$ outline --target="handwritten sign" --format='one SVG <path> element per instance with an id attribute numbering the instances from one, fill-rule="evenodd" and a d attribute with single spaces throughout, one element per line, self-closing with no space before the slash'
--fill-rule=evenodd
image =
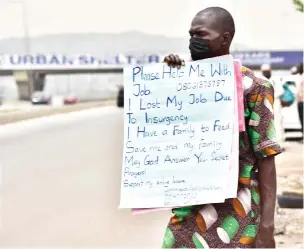
<path id="1" fill-rule="evenodd" d="M 234 124 L 235 92 L 235 83 L 234 66 L 232 57 L 189 63 L 180 69 L 170 67 L 164 64 L 157 64 L 145 66 L 124 67 L 125 104 L 124 149 L 122 173 L 120 208 L 137 208 L 170 207 L 210 203 L 223 202 L 225 198 L 225 190 L 231 162 L 232 142 Z"/>

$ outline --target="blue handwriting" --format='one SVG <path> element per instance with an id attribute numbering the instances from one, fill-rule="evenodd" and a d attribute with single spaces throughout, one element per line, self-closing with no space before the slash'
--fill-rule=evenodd
<path id="1" fill-rule="evenodd" d="M 137 130 L 137 138 L 138 138 L 140 134 L 144 137 L 153 137 L 158 136 L 158 135 L 156 131 L 146 131 L 146 127 L 145 126 L 142 130 L 138 125 Z"/>
<path id="2" fill-rule="evenodd" d="M 135 160 L 133 156 L 132 155 L 130 159 L 128 156 L 125 156 L 125 162 L 126 166 L 128 163 L 128 165 L 130 164 L 131 166 L 135 166 L 139 167 L 140 165 L 140 160 Z"/>
<path id="3" fill-rule="evenodd" d="M 197 64 L 195 69 L 193 65 L 190 65 L 189 72 L 189 77 L 193 76 L 191 75 L 195 73 L 196 73 L 196 76 L 199 77 L 205 77 L 205 73 L 204 70 L 200 70 L 200 66 L 198 63 L 198 66 Z"/>
<path id="4" fill-rule="evenodd" d="M 190 138 L 194 137 L 195 133 L 195 130 L 190 124 L 189 127 L 185 128 L 183 126 L 181 129 L 179 125 L 175 125 L 173 128 L 173 134 L 174 136 L 177 135 L 190 134 Z"/>
<path id="5" fill-rule="evenodd" d="M 231 101 L 231 97 L 229 96 L 225 96 L 220 92 L 217 91 L 215 94 L 215 102 L 222 101 L 222 100 L 225 101 Z"/>
<path id="6" fill-rule="evenodd" d="M 134 83 L 138 77 L 139 75 L 140 80 L 145 81 L 150 81 L 159 80 L 160 78 L 159 73 L 157 72 L 147 72 L 149 73 L 144 72 L 144 67 L 142 66 L 137 66 L 133 68 L 133 72 L 132 77 Z"/>
<path id="7" fill-rule="evenodd" d="M 143 87 L 145 88 L 142 89 L 140 84 L 133 84 L 133 86 L 138 87 L 137 91 L 134 93 L 132 94 L 137 97 L 138 96 L 143 96 L 147 95 L 146 96 L 151 94 L 151 91 L 148 89 L 146 89 L 146 85 L 144 83 Z"/>
<path id="8" fill-rule="evenodd" d="M 230 124 L 229 123 L 224 125 L 223 124 L 219 124 L 220 120 L 215 120 L 214 122 L 213 131 L 223 131 L 231 129 L 230 126 Z"/>
<path id="9" fill-rule="evenodd" d="M 177 101 L 177 99 L 175 95 L 173 98 L 167 97 L 166 106 L 167 108 L 169 105 L 169 103 L 174 104 L 177 108 L 177 110 L 181 110 L 183 105 L 183 102 L 181 101 Z"/>
<path id="10" fill-rule="evenodd" d="M 157 100 L 156 100 L 153 102 L 149 102 L 145 104 L 143 103 L 143 99 L 140 99 L 140 110 L 145 110 L 149 109 L 147 110 L 151 109 L 160 108 L 160 102 Z"/>
<path id="11" fill-rule="evenodd" d="M 189 103 L 190 104 L 206 103 L 207 101 L 207 99 L 202 96 L 204 95 L 200 94 L 198 98 L 195 94 L 191 94 L 189 95 L 191 99 Z"/>
<path id="12" fill-rule="evenodd" d="M 184 115 L 168 116 L 161 117 L 155 116 L 150 117 L 146 111 L 145 116 L 146 122 L 147 124 L 151 124 L 166 123 L 164 124 L 169 125 L 173 122 L 177 122 L 175 121 L 182 122 L 183 124 L 187 124 L 188 122 L 188 117 Z"/>
<path id="13" fill-rule="evenodd" d="M 162 79 L 166 79 L 165 78 L 169 79 L 173 78 L 173 79 L 177 78 L 181 78 L 184 77 L 184 73 L 183 69 L 174 68 L 170 66 L 164 65 L 163 66 Z"/>
<path id="14" fill-rule="evenodd" d="M 144 159 L 144 165 L 158 165 L 159 161 L 159 156 L 155 156 L 153 159 L 150 155 L 147 155 Z"/>
<path id="15" fill-rule="evenodd" d="M 134 153 L 147 152 L 146 147 L 134 147 L 131 141 L 128 141 L 126 144 L 126 153 Z"/>
<path id="16" fill-rule="evenodd" d="M 213 77 L 217 75 L 218 76 L 225 76 L 227 75 L 231 76 L 231 71 L 228 71 L 228 66 L 227 64 L 223 64 L 219 62 L 220 63 L 211 63 L 210 69 L 211 73 L 212 78 Z"/>

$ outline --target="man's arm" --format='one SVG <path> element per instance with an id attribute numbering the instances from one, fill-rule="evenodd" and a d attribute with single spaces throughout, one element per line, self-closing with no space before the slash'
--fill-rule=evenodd
<path id="1" fill-rule="evenodd" d="M 276 199 L 276 190 L 277 186 L 276 181 L 276 174 L 275 161 L 274 156 L 270 156 L 265 158 L 259 159 L 258 163 L 259 169 L 259 186 L 261 202 L 261 217 L 259 233 L 256 239 L 256 248 L 275 248 L 275 242 L 273 238 L 275 221 L 274 220 L 275 209 Z"/>
<path id="2" fill-rule="evenodd" d="M 282 152 L 277 142 L 276 137 L 273 106 L 274 102 L 274 90 L 272 84 L 266 81 L 261 84 L 257 84 L 256 88 L 251 89 L 252 93 L 248 101 L 251 108 L 251 114 L 248 126 L 248 133 L 256 156 L 259 175 L 258 181 L 260 196 L 260 222 L 259 229 L 255 241 L 255 248 L 275 248 L 274 231 L 274 219 L 276 199 L 276 173 L 274 157 Z M 250 103 L 252 99 L 256 101 L 254 103 Z M 254 120 L 258 120 L 258 122 L 254 122 Z"/>
<path id="3" fill-rule="evenodd" d="M 259 186 L 261 202 L 261 228 L 263 227 L 273 229 L 274 227 L 274 213 L 276 201 L 276 190 L 277 186 L 276 181 L 276 175 L 275 160 L 273 156 L 265 158 L 259 160 L 258 165 L 259 163 Z"/>

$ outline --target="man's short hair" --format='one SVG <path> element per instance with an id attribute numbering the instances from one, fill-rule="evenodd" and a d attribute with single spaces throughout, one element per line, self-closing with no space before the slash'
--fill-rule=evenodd
<path id="1" fill-rule="evenodd" d="M 222 33 L 229 32 L 232 36 L 233 37 L 235 33 L 235 25 L 234 20 L 230 12 L 223 8 L 219 7 L 209 7 L 205 9 L 204 9 L 197 13 L 197 16 L 208 13 L 212 15 L 213 16 L 215 20 L 214 21 L 215 28 L 221 32 Z"/>

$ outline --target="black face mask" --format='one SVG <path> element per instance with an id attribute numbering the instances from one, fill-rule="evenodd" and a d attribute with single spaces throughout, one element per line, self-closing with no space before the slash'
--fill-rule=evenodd
<path id="1" fill-rule="evenodd" d="M 205 39 L 203 39 L 191 37 L 190 39 L 190 43 L 189 47 L 192 59 L 192 60 L 197 61 L 195 60 L 200 60 L 214 57 L 214 55 L 210 50 L 209 45 L 209 41 Z"/>

